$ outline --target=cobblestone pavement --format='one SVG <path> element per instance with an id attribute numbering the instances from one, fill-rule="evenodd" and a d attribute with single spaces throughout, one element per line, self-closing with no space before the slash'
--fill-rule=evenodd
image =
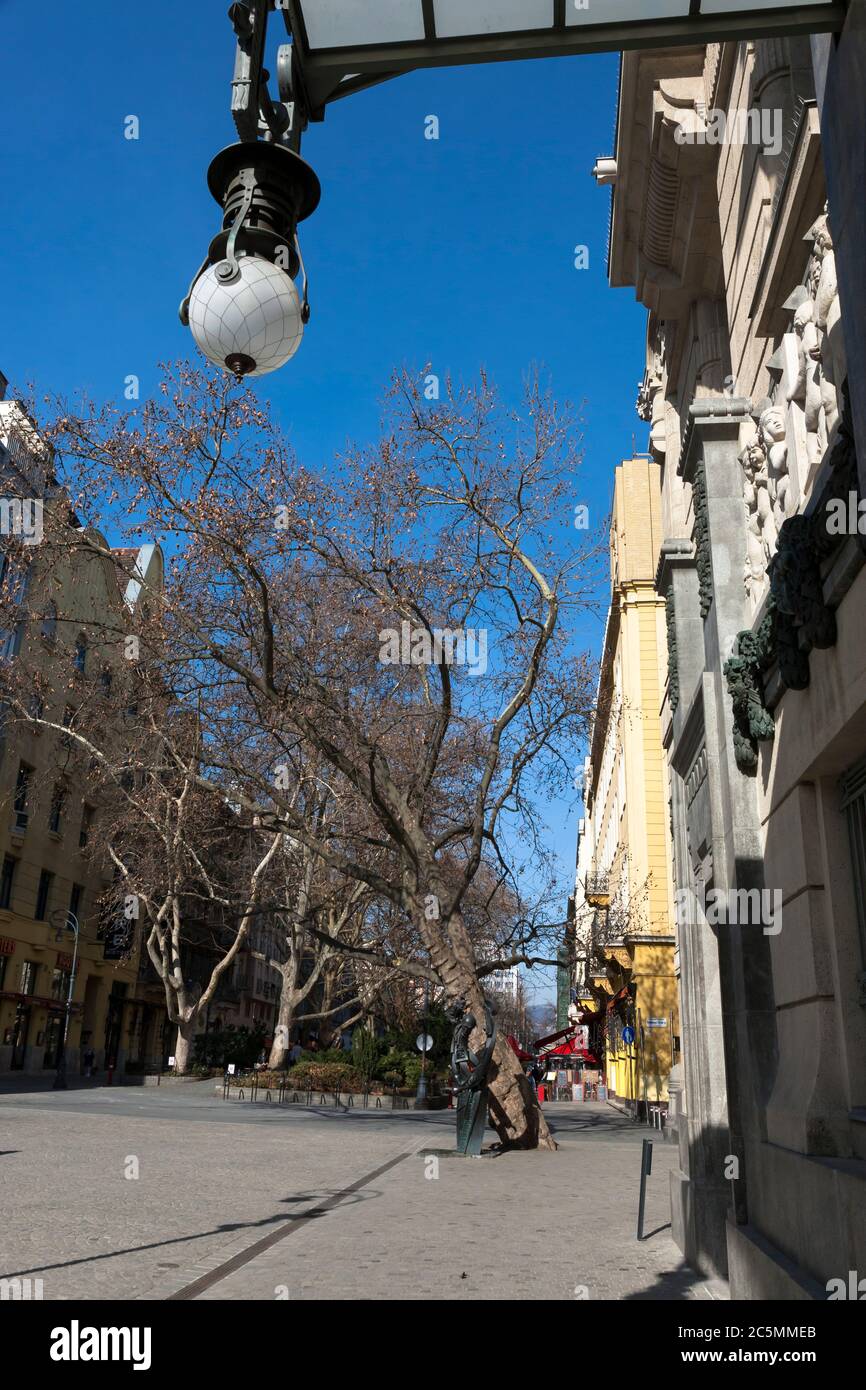
<path id="1" fill-rule="evenodd" d="M 725 1297 L 686 1267 L 670 1237 L 667 1184 L 674 1151 L 657 1141 L 647 1206 L 644 1243 L 635 1239 L 642 1128 L 604 1104 L 546 1106 L 560 1146 L 556 1153 L 508 1154 L 468 1160 L 447 1155 L 454 1143 L 454 1112 L 342 1110 L 220 1100 L 210 1083 L 182 1083 L 156 1089 L 123 1087 L 0 1095 L 0 1153 L 4 1214 L 0 1229 L 0 1275 L 42 1278 L 45 1299 L 484 1299 L 684 1299 Z"/>

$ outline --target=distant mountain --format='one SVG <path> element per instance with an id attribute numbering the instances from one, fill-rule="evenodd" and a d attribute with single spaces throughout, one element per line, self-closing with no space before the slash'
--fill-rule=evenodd
<path id="1" fill-rule="evenodd" d="M 552 1000 L 539 1003 L 528 1006 L 527 1013 L 536 1036 L 545 1036 L 550 1033 L 556 1031 L 557 1026 L 556 1013 L 556 1003 Z"/>

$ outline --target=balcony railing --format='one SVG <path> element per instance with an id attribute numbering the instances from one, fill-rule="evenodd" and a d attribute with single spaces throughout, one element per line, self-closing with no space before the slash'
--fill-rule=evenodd
<path id="1" fill-rule="evenodd" d="M 609 875 L 605 873 L 591 873 L 586 876 L 584 893 L 587 903 L 594 907 L 607 908 L 610 903 L 610 896 Z"/>

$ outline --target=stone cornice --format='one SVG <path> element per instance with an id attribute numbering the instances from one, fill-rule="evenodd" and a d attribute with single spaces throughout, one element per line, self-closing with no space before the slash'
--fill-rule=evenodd
<path id="1" fill-rule="evenodd" d="M 692 567 L 695 562 L 695 547 L 690 537 L 667 538 L 662 545 L 655 578 L 655 587 L 660 596 L 664 594 L 672 580 L 674 569 Z"/>
<path id="2" fill-rule="evenodd" d="M 687 482 L 692 482 L 702 440 L 709 434 L 715 437 L 723 437 L 728 430 L 737 429 L 752 415 L 752 401 L 747 398 L 721 395 L 698 397 L 689 408 L 689 417 L 683 434 L 681 451 L 677 469 L 677 474 Z"/>
<path id="3" fill-rule="evenodd" d="M 676 131 L 700 125 L 699 111 L 705 110 L 705 45 L 676 50 L 624 53 L 618 111 L 617 180 L 614 188 L 608 271 L 612 286 L 634 285 L 641 303 L 671 320 L 685 315 L 691 300 L 715 294 L 721 265 L 718 219 L 707 215 L 706 208 L 716 207 L 715 182 L 718 149 L 701 139 L 678 144 Z"/>

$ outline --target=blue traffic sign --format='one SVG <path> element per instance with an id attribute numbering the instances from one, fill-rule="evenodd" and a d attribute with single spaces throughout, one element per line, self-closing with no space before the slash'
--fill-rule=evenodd
<path id="1" fill-rule="evenodd" d="M 626 1026 L 623 1030 L 622 1035 L 623 1040 L 626 1045 L 632 1045 L 635 1039 L 635 1032 L 634 1028 L 630 1026 Z"/>

